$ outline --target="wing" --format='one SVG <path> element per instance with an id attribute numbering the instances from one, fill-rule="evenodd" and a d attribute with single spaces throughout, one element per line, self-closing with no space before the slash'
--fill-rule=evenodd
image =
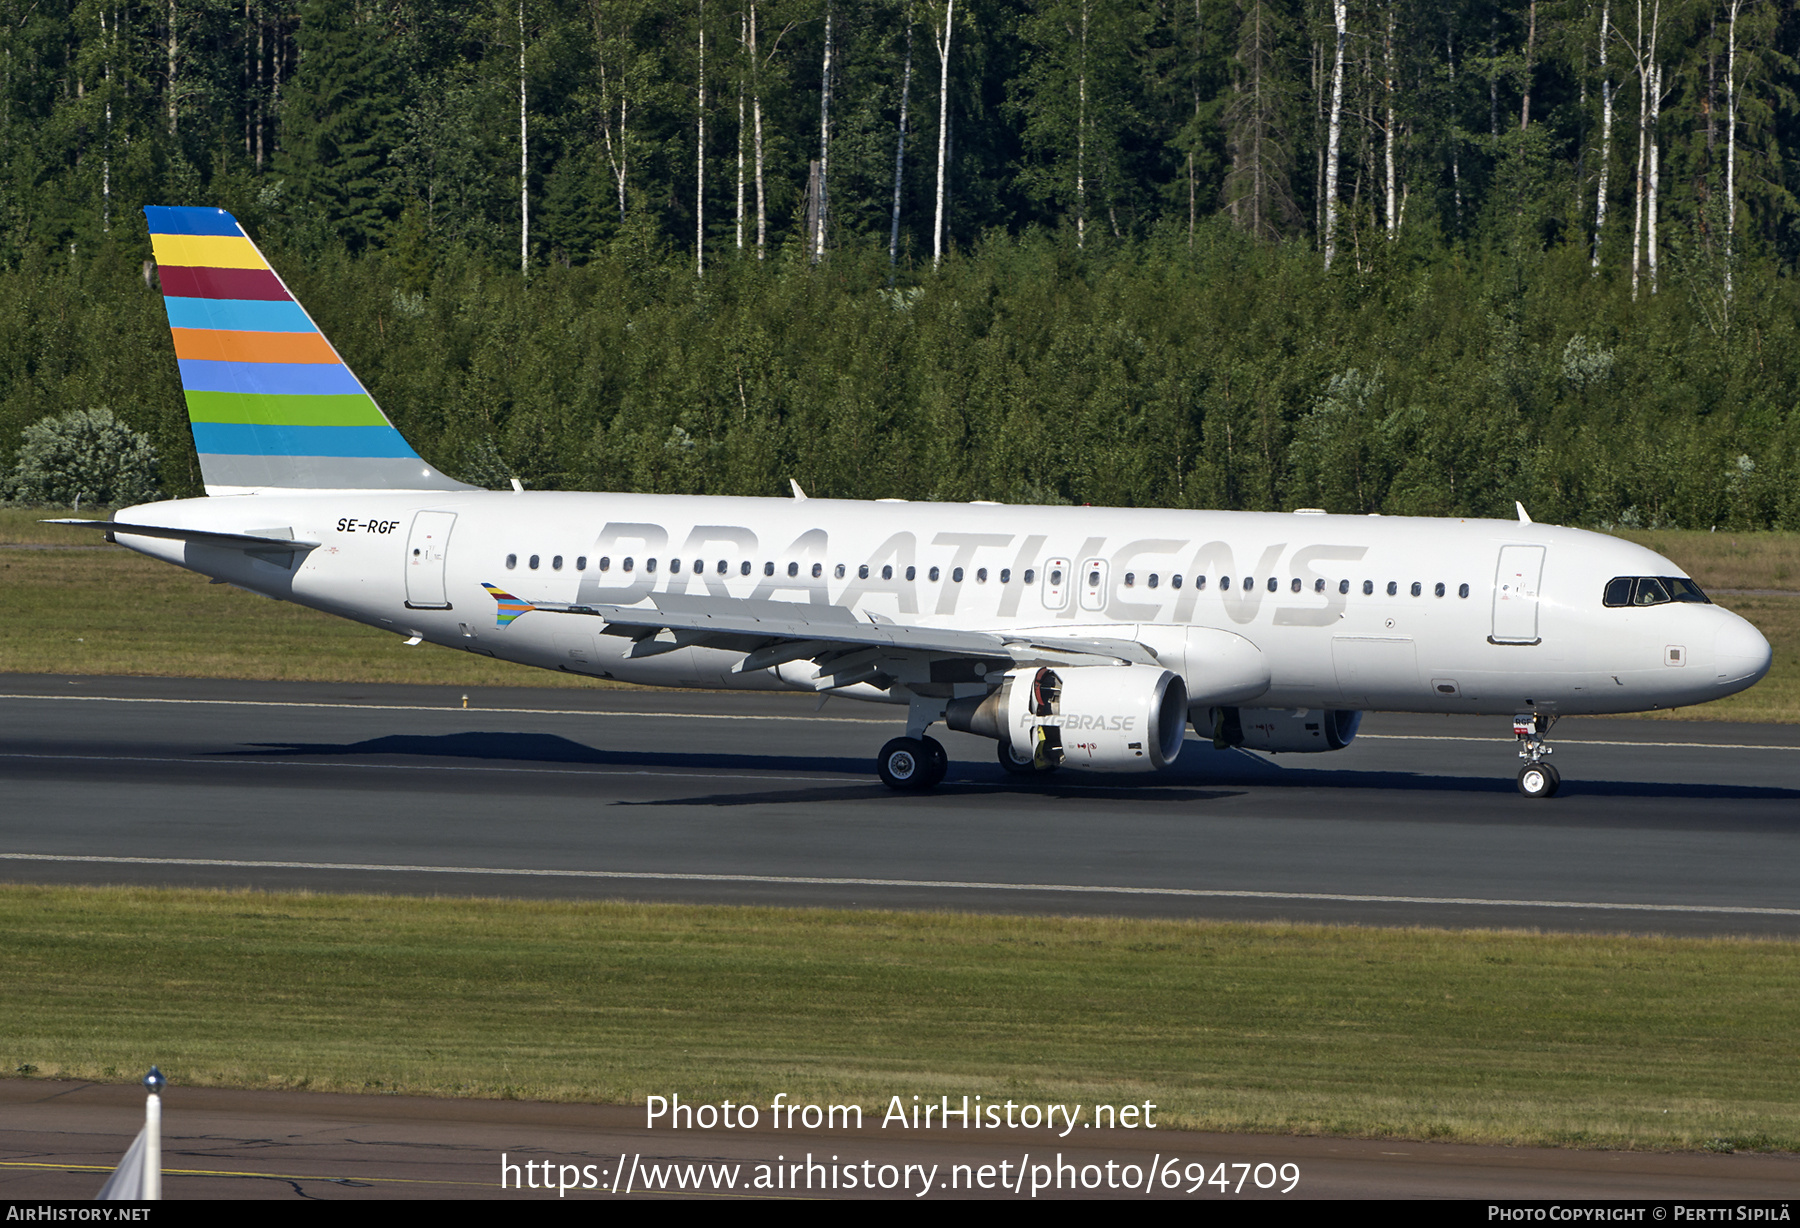
<path id="1" fill-rule="evenodd" d="M 652 594 L 650 607 L 523 602 L 490 587 L 500 605 L 497 617 L 519 617 L 518 606 L 559 616 L 594 617 L 605 622 L 601 633 L 629 640 L 621 654 L 635 658 L 696 646 L 745 653 L 732 672 L 745 673 L 807 659 L 817 665 L 816 690 L 830 690 L 866 682 L 878 685 L 983 681 L 988 674 L 1026 665 L 1156 664 L 1156 656 L 1136 641 L 1044 636 L 1040 634 L 952 629 L 901 624 L 830 605 L 727 598 L 686 594 Z"/>

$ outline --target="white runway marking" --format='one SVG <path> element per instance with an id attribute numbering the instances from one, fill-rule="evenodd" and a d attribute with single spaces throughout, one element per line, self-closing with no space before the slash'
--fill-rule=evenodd
<path id="1" fill-rule="evenodd" d="M 687 719 L 737 721 L 798 721 L 840 723 L 893 724 L 904 719 L 899 712 L 891 718 L 812 715 L 736 714 L 521 708 L 470 708 L 404 705 L 95 696 L 91 695 L 40 695 L 0 694 L 0 700 L 26 700 L 190 705 L 241 706 L 308 709 L 559 716 L 648 719 Z M 1800 751 L 1800 747 L 1763 744 L 1606 740 L 1556 737 L 1556 745 L 1734 750 Z M 1358 739 L 1421 742 L 1513 743 L 1515 739 L 1509 734 L 1481 737 L 1458 735 L 1417 735 L 1358 733 Z"/>
<path id="2" fill-rule="evenodd" d="M 630 871 L 479 867 L 257 860 L 161 858 L 112 856 L 0 853 L 0 861 L 11 861 L 238 869 L 277 869 L 426 874 L 541 877 L 604 880 L 672 881 L 780 885 L 894 887 L 1003 892 L 1039 892 L 1160 896 L 1211 899 L 1238 899 L 1517 908 L 1577 909 L 1661 913 L 1696 913 L 1800 917 L 1800 909 L 1770 907 L 1554 900 L 1527 900 L 1181 888 L 1000 882 Z"/>
<path id="3" fill-rule="evenodd" d="M 801 715 L 765 715 L 543 709 L 537 708 L 465 708 L 449 706 L 325 703 L 285 701 L 260 701 L 81 695 L 40 695 L 0 694 L 0 700 L 32 700 L 153 704 L 233 706 L 369 711 L 404 711 L 446 714 L 463 713 L 472 715 L 487 714 L 692 719 L 742 721 L 801 721 L 884 724 L 904 722 L 904 713 L 897 713 L 890 718 Z"/>

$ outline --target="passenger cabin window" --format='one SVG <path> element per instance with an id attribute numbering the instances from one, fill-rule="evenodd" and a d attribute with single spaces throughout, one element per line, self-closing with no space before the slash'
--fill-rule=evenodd
<path id="1" fill-rule="evenodd" d="M 905 573 L 905 580 L 912 583 L 916 578 L 916 567 L 912 566 L 907 566 Z"/>
<path id="2" fill-rule="evenodd" d="M 841 579 L 845 578 L 846 572 L 846 566 L 840 563 L 834 567 L 834 578 Z"/>
<path id="3" fill-rule="evenodd" d="M 789 578 L 794 578 L 798 576 L 799 572 L 799 564 L 796 562 L 789 562 L 787 569 L 787 574 Z"/>
<path id="4" fill-rule="evenodd" d="M 1010 569 L 1002 568 L 999 574 L 999 579 L 1000 583 L 1005 584 L 1010 582 L 1011 574 Z"/>
<path id="5" fill-rule="evenodd" d="M 934 566 L 929 569 L 928 579 L 934 583 L 940 579 L 940 567 Z"/>
<path id="6" fill-rule="evenodd" d="M 1125 587 L 1129 588 L 1135 586 L 1135 573 L 1129 572 L 1124 574 L 1123 582 Z M 1091 580 L 1090 584 L 1097 584 L 1097 573 L 1095 573 L 1095 579 Z"/>
<path id="7" fill-rule="evenodd" d="M 740 563 L 740 575 L 745 576 L 749 576 L 752 571 L 752 565 L 750 561 L 745 560 Z"/>
<path id="8" fill-rule="evenodd" d="M 728 561 L 722 559 L 717 562 L 716 573 L 722 576 L 728 574 L 729 566 Z"/>
<path id="9" fill-rule="evenodd" d="M 979 568 L 976 573 L 976 580 L 980 583 L 986 583 L 988 576 L 987 568 Z"/>
<path id="10" fill-rule="evenodd" d="M 1228 575 L 1220 577 L 1219 585 L 1221 590 L 1229 590 L 1231 587 L 1231 579 Z"/>
<path id="11" fill-rule="evenodd" d="M 1204 575 L 1198 575 L 1195 580 L 1195 586 L 1197 591 L 1205 591 L 1207 584 L 1207 577 Z"/>
<path id="12" fill-rule="evenodd" d="M 622 566 L 622 570 L 628 573 L 633 571 L 634 567 L 634 560 L 631 556 L 627 556 L 623 559 Z"/>
<path id="13" fill-rule="evenodd" d="M 561 570 L 563 566 L 563 556 L 558 555 L 553 557 L 551 566 L 553 570 Z"/>
<path id="14" fill-rule="evenodd" d="M 867 579 L 869 575 L 869 569 L 867 565 L 860 565 L 858 569 L 858 579 Z"/>
<path id="15" fill-rule="evenodd" d="M 882 580 L 891 580 L 893 575 L 893 570 L 891 565 L 884 565 L 882 569 Z"/>
<path id="16" fill-rule="evenodd" d="M 584 572 L 587 568 L 588 561 L 587 556 L 578 556 L 575 565 L 575 570 Z"/>
<path id="17" fill-rule="evenodd" d="M 958 583 L 962 583 L 964 576 L 964 569 L 960 568 L 953 568 L 952 575 L 952 581 Z"/>
<path id="18" fill-rule="evenodd" d="M 1298 593 L 1302 591 L 1302 581 L 1298 578 L 1294 578 L 1291 582 L 1291 592 Z"/>
<path id="19" fill-rule="evenodd" d="M 1386 594 L 1391 597 L 1396 596 L 1398 589 L 1397 582 L 1389 581 L 1386 587 Z"/>
<path id="20" fill-rule="evenodd" d="M 657 569 L 657 560 L 654 557 L 645 559 L 645 568 L 647 573 L 654 573 Z"/>
<path id="21" fill-rule="evenodd" d="M 1441 598 L 1446 595 L 1446 586 L 1441 581 L 1435 584 L 1434 592 L 1436 597 Z"/>
<path id="22" fill-rule="evenodd" d="M 681 570 L 681 560 L 678 558 L 670 560 L 670 570 L 671 574 L 679 574 Z"/>
<path id="23" fill-rule="evenodd" d="M 1026 569 L 1023 574 L 1022 581 L 1025 585 L 1033 584 L 1035 576 L 1035 569 Z M 1055 582 L 1060 583 L 1060 578 Z M 1061 573 L 1058 573 L 1059 578 Z"/>
<path id="24" fill-rule="evenodd" d="M 1465 599 L 1469 597 L 1470 593 L 1470 586 L 1465 583 L 1459 586 L 1458 593 L 1459 597 Z"/>
<path id="25" fill-rule="evenodd" d="M 775 564 L 771 561 L 766 561 L 764 566 L 763 573 L 766 577 L 772 577 L 775 573 Z"/>
<path id="26" fill-rule="evenodd" d="M 540 564 L 540 556 L 534 554 L 529 557 L 528 564 L 529 568 L 535 570 L 539 568 Z"/>
<path id="27" fill-rule="evenodd" d="M 1362 591 L 1365 596 L 1373 595 L 1374 591 L 1374 582 L 1365 580 L 1362 586 Z"/>
<path id="28" fill-rule="evenodd" d="M 1410 594 L 1415 598 L 1422 595 L 1423 589 L 1421 582 L 1414 581 L 1410 587 Z"/>
<path id="29" fill-rule="evenodd" d="M 517 554 L 507 554 L 505 561 L 505 565 L 507 569 L 516 569 L 517 563 Z"/>
<path id="30" fill-rule="evenodd" d="M 1061 569 L 1052 569 L 1050 574 L 1049 583 L 1054 587 L 1058 587 L 1062 585 L 1063 581 L 1063 574 Z M 1028 571 L 1026 575 L 1027 582 L 1030 582 L 1032 572 Z M 934 567 L 931 578 L 936 579 L 936 569 Z"/>

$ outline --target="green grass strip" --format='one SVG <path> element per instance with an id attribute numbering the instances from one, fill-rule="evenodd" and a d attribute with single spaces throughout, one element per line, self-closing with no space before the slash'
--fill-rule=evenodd
<path id="1" fill-rule="evenodd" d="M 382 426 L 387 424 L 370 397 L 365 394 L 321 395 L 284 395 L 207 391 L 186 391 L 185 396 L 191 421 L 204 423 L 308 426 Z"/>
<path id="2" fill-rule="evenodd" d="M 685 1100 L 768 1101 L 772 1094 L 880 1108 L 890 1096 L 970 1095 L 1086 1104 L 1152 1100 L 1163 1126 L 1608 1147 L 1800 1147 L 1800 943 L 1770 940 L 1710 940 L 1155 921 L 18 886 L 0 888 L 7 957 L 0 989 L 0 1059 L 8 1072 L 127 1081 L 156 1062 L 174 1083 L 629 1103 L 679 1091 Z"/>

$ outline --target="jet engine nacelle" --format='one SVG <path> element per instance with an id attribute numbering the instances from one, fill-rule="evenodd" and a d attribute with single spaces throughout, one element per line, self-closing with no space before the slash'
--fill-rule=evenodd
<path id="1" fill-rule="evenodd" d="M 1067 766 L 1095 771 L 1142 772 L 1162 769 L 1178 758 L 1186 726 L 1187 688 L 1178 674 L 1155 666 L 1024 667 L 1008 671 L 1000 689 L 985 698 L 956 700 L 945 711 L 948 727 L 1010 742 L 1022 759 L 1028 749 L 1040 767 Z"/>
<path id="2" fill-rule="evenodd" d="M 1362 712 L 1354 710 L 1265 709 L 1217 707 L 1207 711 L 1212 723 L 1211 734 L 1216 748 L 1239 747 L 1269 752 L 1322 752 L 1342 749 L 1350 744 L 1359 728 Z"/>

